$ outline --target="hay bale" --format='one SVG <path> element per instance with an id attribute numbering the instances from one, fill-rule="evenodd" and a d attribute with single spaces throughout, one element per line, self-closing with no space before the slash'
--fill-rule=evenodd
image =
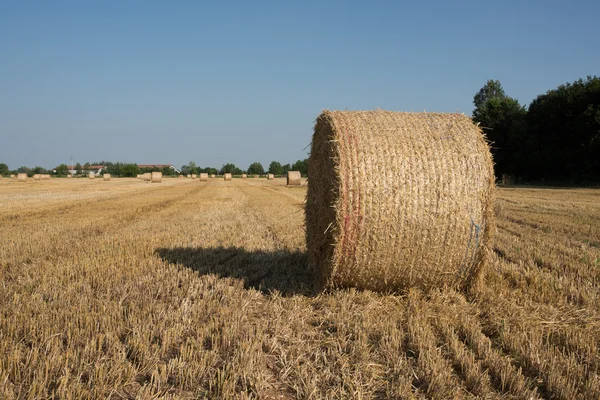
<path id="1" fill-rule="evenodd" d="M 151 175 L 151 182 L 154 183 L 161 183 L 162 181 L 162 172 L 152 172 Z"/>
<path id="2" fill-rule="evenodd" d="M 241 178 L 242 176 L 242 179 L 246 179 L 247 178 L 247 174 L 242 174 Z"/>
<path id="3" fill-rule="evenodd" d="M 91 171 L 88 175 L 88 178 L 91 179 L 95 179 L 95 174 L 92 172 Z"/>
<path id="4" fill-rule="evenodd" d="M 195 174 L 191 174 L 191 178 L 193 179 L 197 179 L 197 175 Z"/>
<path id="5" fill-rule="evenodd" d="M 73 176 L 73 175 L 69 173 L 67 176 L 67 178 L 71 178 L 72 180 Z"/>
<path id="6" fill-rule="evenodd" d="M 111 174 L 104 174 L 103 176 L 103 180 L 106 181 L 110 181 L 111 179 Z"/>
<path id="7" fill-rule="evenodd" d="M 301 185 L 301 173 L 298 171 L 288 171 L 287 174 L 287 185 L 296 186 L 297 186 Z"/>
<path id="8" fill-rule="evenodd" d="M 180 178 L 184 178 L 184 176 L 180 174 L 178 177 L 178 178 L 182 179 Z"/>
<path id="9" fill-rule="evenodd" d="M 191 178 L 191 174 L 187 174 L 186 177 L 186 178 L 190 179 Z"/>
<path id="10" fill-rule="evenodd" d="M 33 177 L 34 180 L 40 180 L 41 178 L 41 174 L 34 174 Z"/>
<path id="11" fill-rule="evenodd" d="M 215 178 L 215 174 L 211 174 L 210 176 L 211 178 Z"/>
<path id="12" fill-rule="evenodd" d="M 143 176 L 143 180 L 149 182 L 151 181 L 152 173 L 150 172 L 146 173 L 144 173 Z"/>
<path id="13" fill-rule="evenodd" d="M 208 181 L 208 173 L 200 173 L 199 176 L 200 181 Z"/>
<path id="14" fill-rule="evenodd" d="M 230 173 L 226 173 L 222 176 L 224 176 L 224 181 L 231 181 L 232 177 L 232 174 Z"/>
<path id="15" fill-rule="evenodd" d="M 493 208 L 494 178 L 492 158 L 485 138 L 480 129 L 467 116 L 455 114 L 386 112 L 379 110 L 361 112 L 325 111 L 318 117 L 313 135 L 309 163 L 309 180 L 305 212 L 306 218 L 307 246 L 310 267 L 319 277 L 323 285 L 330 287 L 354 287 L 382 291 L 403 291 L 413 286 L 427 290 L 438 287 L 470 288 L 477 282 L 490 249 L 493 226 Z"/>
<path id="16" fill-rule="evenodd" d="M 51 175 L 47 174 L 42 174 L 41 177 L 42 180 L 49 180 L 51 179 Z"/>
<path id="17" fill-rule="evenodd" d="M 17 176 L 17 180 L 20 182 L 26 182 L 28 177 L 26 173 L 18 173 Z"/>
<path id="18" fill-rule="evenodd" d="M 12 173 L 10 176 L 11 179 L 14 179 L 15 177 L 14 173 L 13 175 Z"/>
<path id="19" fill-rule="evenodd" d="M 274 180 L 274 174 L 267 174 L 267 179 L 270 180 Z"/>

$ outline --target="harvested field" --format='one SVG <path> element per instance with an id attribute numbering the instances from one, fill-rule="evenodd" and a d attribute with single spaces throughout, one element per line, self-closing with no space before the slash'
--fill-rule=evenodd
<path id="1" fill-rule="evenodd" d="M 426 295 L 416 290 L 394 295 L 349 289 L 318 293 L 307 271 L 303 207 L 306 187 L 287 189 L 285 179 L 213 180 L 201 185 L 185 179 L 165 179 L 161 185 L 147 185 L 137 179 L 113 179 L 110 186 L 96 180 L 81 179 L 19 182 L 5 179 L 0 182 L 0 398 L 294 398 L 533 398 L 600 399 L 600 190 L 527 189 L 499 189 L 497 195 L 497 231 L 484 285 L 470 297 L 454 291 L 433 291 Z"/>

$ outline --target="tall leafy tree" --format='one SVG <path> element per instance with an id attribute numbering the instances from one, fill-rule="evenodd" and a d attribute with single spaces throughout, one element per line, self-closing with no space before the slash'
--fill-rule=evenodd
<path id="1" fill-rule="evenodd" d="M 259 162 L 252 162 L 248 168 L 247 173 L 253 175 L 257 174 L 260 175 L 264 174 L 265 172 L 263 167 L 261 163 Z"/>
<path id="2" fill-rule="evenodd" d="M 519 104 L 518 100 L 507 97 L 499 81 L 489 80 L 475 95 L 473 102 L 475 106 L 473 113 L 474 121 L 479 122 L 484 129 L 488 139 L 491 143 L 491 150 L 494 157 L 495 173 L 498 178 L 505 173 L 514 174 L 518 172 L 517 167 L 520 161 L 514 157 L 524 137 L 523 123 L 526 113 L 525 108 Z"/>
<path id="3" fill-rule="evenodd" d="M 306 176 L 308 171 L 308 159 L 303 159 L 305 160 L 299 160 L 294 163 L 291 167 L 291 169 L 295 171 L 300 171 L 301 175 Z"/>
<path id="4" fill-rule="evenodd" d="M 69 172 L 69 167 L 65 164 L 60 164 L 56 169 L 56 174 L 60 176 L 66 176 Z"/>
<path id="5" fill-rule="evenodd" d="M 279 175 L 283 174 L 283 169 L 280 163 L 276 161 L 272 161 L 270 164 L 268 172 L 275 175 Z"/>
<path id="6" fill-rule="evenodd" d="M 0 163 L 0 175 L 5 175 L 9 174 L 9 169 L 8 165 L 4 163 Z"/>

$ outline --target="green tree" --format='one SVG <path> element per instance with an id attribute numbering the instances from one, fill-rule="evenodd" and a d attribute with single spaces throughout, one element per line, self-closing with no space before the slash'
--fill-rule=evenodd
<path id="1" fill-rule="evenodd" d="M 56 174 L 60 176 L 65 176 L 69 173 L 69 169 L 67 165 L 65 164 L 60 164 L 56 169 Z"/>
<path id="2" fill-rule="evenodd" d="M 247 173 L 251 175 L 255 175 L 255 174 L 259 175 L 263 175 L 265 172 L 263 167 L 261 163 L 259 162 L 252 162 L 248 168 Z"/>
<path id="3" fill-rule="evenodd" d="M 291 170 L 291 166 L 289 163 L 282 166 L 282 174 L 287 174 L 287 172 Z"/>
<path id="4" fill-rule="evenodd" d="M 283 169 L 280 163 L 276 161 L 272 161 L 270 164 L 268 172 L 275 175 L 279 175 L 283 174 Z"/>
<path id="5" fill-rule="evenodd" d="M 46 174 L 47 172 L 48 171 L 44 168 L 40 166 L 36 166 L 33 170 L 33 174 Z"/>
<path id="6" fill-rule="evenodd" d="M 305 160 L 299 160 L 294 163 L 291 168 L 292 170 L 300 172 L 302 176 L 307 176 L 308 170 L 308 159 L 303 159 Z"/>
<path id="7" fill-rule="evenodd" d="M 523 123 L 526 113 L 525 108 L 515 99 L 507 97 L 499 81 L 489 80 L 474 96 L 474 104 L 473 119 L 483 127 L 488 139 L 491 143 L 491 151 L 494 157 L 495 171 L 496 176 L 500 178 L 503 173 L 514 174 L 519 172 L 517 166 L 519 162 L 515 155 L 524 139 Z"/>
<path id="8" fill-rule="evenodd" d="M 6 163 L 0 163 L 0 175 L 8 175 L 9 173 L 9 169 Z"/>
<path id="9" fill-rule="evenodd" d="M 237 167 L 234 164 L 230 163 L 226 163 L 221 169 L 219 174 L 230 173 L 234 175 L 240 175 L 243 173 L 241 169 Z"/>
<path id="10" fill-rule="evenodd" d="M 136 177 L 139 173 L 140 175 L 141 171 L 138 165 L 134 163 L 129 163 L 131 164 L 123 164 L 121 168 L 121 176 L 128 177 Z"/>
<path id="11" fill-rule="evenodd" d="M 83 167 L 83 170 L 88 171 L 90 168 L 91 164 L 88 162 L 86 162 Z"/>
<path id="12" fill-rule="evenodd" d="M 79 162 L 75 164 L 75 168 L 76 174 L 80 174 L 82 170 L 82 167 L 80 163 Z"/>

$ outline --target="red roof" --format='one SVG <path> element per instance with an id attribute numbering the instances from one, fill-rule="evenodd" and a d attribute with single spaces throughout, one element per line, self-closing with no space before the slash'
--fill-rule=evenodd
<path id="1" fill-rule="evenodd" d="M 161 168 L 170 167 L 173 165 L 171 164 L 138 164 L 138 167 L 141 168 Z"/>

